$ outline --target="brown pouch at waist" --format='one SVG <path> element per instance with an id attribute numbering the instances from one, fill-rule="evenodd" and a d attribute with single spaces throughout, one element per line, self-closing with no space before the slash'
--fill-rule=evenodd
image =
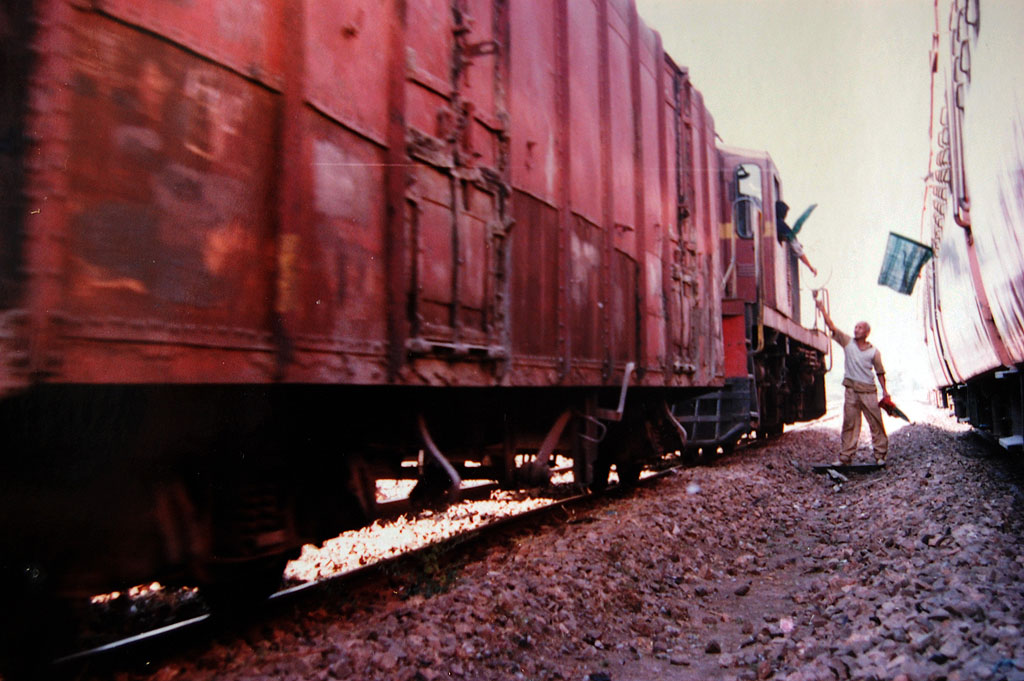
<path id="1" fill-rule="evenodd" d="M 842 383 L 845 387 L 850 388 L 859 393 L 876 393 L 876 388 L 874 383 L 867 383 L 859 382 L 849 378 L 844 378 Z"/>

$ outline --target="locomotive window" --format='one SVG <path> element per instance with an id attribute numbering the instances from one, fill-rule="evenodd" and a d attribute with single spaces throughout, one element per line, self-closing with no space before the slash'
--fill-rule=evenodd
<path id="1" fill-rule="evenodd" d="M 757 221 L 757 216 L 761 203 L 761 170 L 756 164 L 742 164 L 735 169 L 737 198 L 734 207 L 735 226 L 737 237 L 748 239 L 753 238 L 753 226 Z"/>
<path id="2" fill-rule="evenodd" d="M 761 187 L 761 172 L 759 167 L 754 164 L 742 164 L 736 168 L 736 175 L 738 186 L 738 192 L 740 195 L 752 197 L 759 200 L 762 198 Z"/>

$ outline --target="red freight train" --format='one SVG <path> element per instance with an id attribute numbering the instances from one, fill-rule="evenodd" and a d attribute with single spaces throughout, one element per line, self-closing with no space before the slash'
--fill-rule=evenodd
<path id="1" fill-rule="evenodd" d="M 935 382 L 944 401 L 955 408 L 957 416 L 1011 451 L 1024 452 L 1024 107 L 1024 86 L 1016 76 L 1020 63 L 1020 36 L 1024 30 L 1024 4 L 970 0 L 935 0 L 935 29 L 932 54 L 932 151 L 925 196 L 923 234 L 936 255 L 926 268 L 922 297 L 926 336 Z"/>
<path id="2" fill-rule="evenodd" d="M 645 462 L 694 441 L 727 446 L 752 429 L 769 434 L 823 412 L 822 337 L 799 326 L 795 258 L 775 237 L 774 208 L 782 187 L 768 155 L 717 149 L 713 121 L 686 70 L 677 66 L 628 0 L 337 0 L 245 3 L 114 0 L 37 0 L 0 7 L 0 174 L 0 424 L 3 434 L 0 552 L 10 595 L 34 589 L 88 593 L 153 579 L 217 589 L 265 588 L 299 547 L 373 519 L 377 479 L 417 476 L 416 497 L 435 501 L 456 495 L 464 470 L 517 486 L 544 481 L 556 453 L 572 457 L 577 484 L 602 488 L 613 465 L 623 480 L 635 479 Z M 711 408 L 716 436 L 698 435 Z M 685 401 L 713 390 L 691 414 Z"/>

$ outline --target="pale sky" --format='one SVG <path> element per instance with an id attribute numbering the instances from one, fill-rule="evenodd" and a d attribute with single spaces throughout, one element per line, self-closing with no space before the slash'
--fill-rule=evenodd
<path id="1" fill-rule="evenodd" d="M 920 387 L 932 387 L 932 378 L 924 353 L 919 281 L 911 297 L 876 284 L 889 231 L 921 241 L 921 215 L 929 155 L 930 73 L 927 65 L 935 17 L 931 0 L 636 0 L 642 20 L 661 34 L 665 50 L 689 73 L 715 120 L 717 132 L 726 144 L 769 151 L 780 171 L 784 196 L 794 220 L 812 203 L 819 204 L 798 235 L 819 275 L 816 279 L 801 265 L 802 287 L 828 286 L 834 322 L 849 333 L 857 321 L 866 320 L 872 325 L 871 341 L 882 351 L 894 400 L 923 397 Z M 805 325 L 812 319 L 810 292 L 802 292 Z M 828 383 L 841 379 L 842 359 L 839 355 Z"/>

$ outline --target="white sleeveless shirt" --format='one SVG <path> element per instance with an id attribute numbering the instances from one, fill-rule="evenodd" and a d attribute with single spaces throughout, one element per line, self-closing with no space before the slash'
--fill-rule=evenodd
<path id="1" fill-rule="evenodd" d="M 859 349 L 856 341 L 851 339 L 844 347 L 845 357 L 845 377 L 858 382 L 870 384 L 874 384 L 875 375 L 873 363 L 878 349 L 872 346 L 863 351 Z"/>

